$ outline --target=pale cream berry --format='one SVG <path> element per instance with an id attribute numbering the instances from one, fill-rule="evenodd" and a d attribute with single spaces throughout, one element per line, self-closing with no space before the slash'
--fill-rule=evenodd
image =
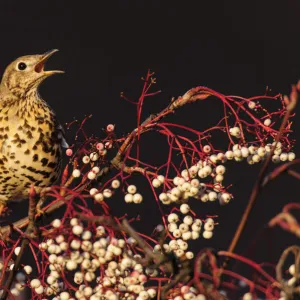
<path id="1" fill-rule="evenodd" d="M 84 164 L 88 164 L 90 161 L 90 160 L 89 156 L 83 156 L 82 161 Z"/>
<path id="2" fill-rule="evenodd" d="M 150 298 L 154 298 L 156 295 L 156 290 L 152 288 L 151 288 L 147 290 L 148 295 L 149 293 Z"/>
<path id="3" fill-rule="evenodd" d="M 61 242 L 60 245 L 60 247 L 62 251 L 66 251 L 69 247 L 68 243 L 66 242 Z"/>
<path id="4" fill-rule="evenodd" d="M 184 178 L 188 179 L 189 175 L 189 173 L 187 169 L 185 169 L 181 171 L 181 176 Z"/>
<path id="5" fill-rule="evenodd" d="M 94 172 L 90 171 L 90 173 L 89 171 L 87 176 L 89 180 L 94 180 L 96 177 L 97 176 Z"/>
<path id="6" fill-rule="evenodd" d="M 186 181 L 185 179 L 181 177 L 180 179 L 179 177 L 179 185 L 178 183 L 179 186 L 183 185 Z M 187 177 L 187 179 L 188 179 L 188 178 Z"/>
<path id="7" fill-rule="evenodd" d="M 170 231 L 171 233 L 175 231 L 177 228 L 178 230 L 177 224 L 175 223 L 169 223 L 168 226 L 169 233 Z"/>
<path id="8" fill-rule="evenodd" d="M 190 210 L 190 208 L 188 204 L 181 204 L 180 209 L 181 213 L 183 214 L 187 214 Z"/>
<path id="9" fill-rule="evenodd" d="M 128 203 L 132 203 L 133 201 L 133 195 L 131 194 L 126 194 L 124 197 L 125 202 Z"/>
<path id="10" fill-rule="evenodd" d="M 111 184 L 112 188 L 116 189 L 120 187 L 120 183 L 121 184 L 119 180 L 115 179 L 116 180 L 113 180 Z"/>
<path id="11" fill-rule="evenodd" d="M 91 239 L 92 235 L 91 231 L 87 231 L 89 230 L 85 231 L 82 233 L 82 238 L 83 240 L 87 240 Z"/>
<path id="12" fill-rule="evenodd" d="M 249 156 L 249 151 L 247 147 L 243 147 L 240 149 L 241 151 L 242 158 L 243 157 L 245 158 Z"/>
<path id="13" fill-rule="evenodd" d="M 180 177 L 176 176 L 175 178 L 174 176 L 173 182 L 175 186 L 179 185 Z"/>
<path id="14" fill-rule="evenodd" d="M 141 194 L 137 193 L 133 195 L 133 202 L 136 204 L 138 204 L 142 202 L 143 200 L 143 198 Z"/>
<path id="15" fill-rule="evenodd" d="M 95 273 L 91 272 L 87 272 L 85 275 L 85 280 L 88 282 L 92 282 L 95 278 L 96 277 Z"/>
<path id="16" fill-rule="evenodd" d="M 192 234 L 191 237 L 193 240 L 197 240 L 200 236 L 200 230 L 198 231 L 192 231 L 191 234 Z"/>
<path id="17" fill-rule="evenodd" d="M 117 256 L 121 255 L 122 253 L 122 249 L 118 247 L 114 247 L 113 252 L 114 255 Z"/>
<path id="18" fill-rule="evenodd" d="M 32 267 L 28 265 L 25 265 L 27 266 L 23 266 L 25 267 L 23 268 L 26 274 L 31 274 L 32 272 Z"/>
<path id="19" fill-rule="evenodd" d="M 182 240 L 180 240 L 182 242 L 178 242 L 180 241 L 178 240 L 177 239 L 179 247 L 179 248 L 185 251 L 186 250 L 188 249 L 188 243 Z"/>
<path id="20" fill-rule="evenodd" d="M 95 201 L 101 203 L 104 199 L 104 195 L 102 193 L 98 193 L 94 195 L 94 197 Z"/>
<path id="21" fill-rule="evenodd" d="M 214 223 L 208 222 L 207 221 L 204 225 L 204 230 L 207 231 L 212 231 L 214 228 Z"/>
<path id="22" fill-rule="evenodd" d="M 211 147 L 209 145 L 205 145 L 203 148 L 203 152 L 205 153 L 209 153 L 211 151 Z"/>
<path id="23" fill-rule="evenodd" d="M 196 188 L 200 186 L 200 183 L 198 179 L 192 179 L 190 184 L 191 184 L 192 187 L 196 187 Z"/>
<path id="24" fill-rule="evenodd" d="M 193 259 L 194 257 L 194 253 L 190 251 L 188 251 L 188 253 L 187 251 L 185 255 L 187 259 Z"/>
<path id="25" fill-rule="evenodd" d="M 291 152 L 289 153 L 288 154 L 288 159 L 289 161 L 293 161 L 294 160 L 296 156 L 295 153 Z"/>
<path id="26" fill-rule="evenodd" d="M 73 225 L 72 232 L 76 235 L 81 235 L 83 231 L 83 227 L 80 225 L 75 225 L 74 227 Z"/>
<path id="27" fill-rule="evenodd" d="M 276 155 L 280 155 L 282 153 L 282 149 L 280 148 L 276 148 L 274 151 L 275 156 Z"/>
<path id="28" fill-rule="evenodd" d="M 160 182 L 162 185 L 165 181 L 165 177 L 162 175 L 158 175 L 157 178 Z"/>
<path id="29" fill-rule="evenodd" d="M 253 300 L 253 297 L 251 293 L 249 291 L 247 294 L 246 292 L 243 296 L 242 300 Z"/>
<path id="30" fill-rule="evenodd" d="M 38 288 L 41 284 L 40 280 L 38 279 L 32 279 L 30 282 L 30 286 L 33 288 Z"/>
<path id="31" fill-rule="evenodd" d="M 232 160 L 234 158 L 234 154 L 233 151 L 229 150 L 225 152 L 225 155 L 228 160 Z"/>
<path id="32" fill-rule="evenodd" d="M 275 164 L 276 163 L 280 162 L 280 158 L 278 154 L 277 156 L 276 154 L 272 156 L 272 160 Z"/>
<path id="33" fill-rule="evenodd" d="M 92 168 L 92 172 L 95 172 L 93 173 L 98 174 L 100 172 L 100 168 L 97 166 L 96 166 Z"/>
<path id="34" fill-rule="evenodd" d="M 60 300 L 66 300 L 70 299 L 70 294 L 67 292 L 64 292 L 60 293 L 59 297 L 60 295 Z"/>
<path id="35" fill-rule="evenodd" d="M 295 269 L 296 271 L 295 264 L 292 264 L 289 268 L 289 272 L 292 276 L 295 275 Z"/>
<path id="36" fill-rule="evenodd" d="M 76 178 L 80 177 L 81 173 L 79 169 L 74 169 L 72 173 L 72 175 L 75 179 Z"/>
<path id="37" fill-rule="evenodd" d="M 213 235 L 213 231 L 204 231 L 203 234 L 203 238 L 208 239 L 210 239 Z"/>
<path id="38" fill-rule="evenodd" d="M 186 231 L 188 232 L 183 232 L 182 235 L 182 239 L 184 240 L 188 240 L 192 238 L 192 234 L 191 231 Z"/>
<path id="39" fill-rule="evenodd" d="M 14 250 L 15 255 L 17 255 L 18 256 L 20 252 L 21 248 L 22 247 L 16 247 Z"/>
<path id="40" fill-rule="evenodd" d="M 137 190 L 136 186 L 134 185 L 129 185 L 127 189 L 128 193 L 133 194 L 135 194 Z"/>
<path id="41" fill-rule="evenodd" d="M 149 299 L 149 293 L 148 295 L 147 291 L 142 291 L 140 292 L 138 297 L 140 297 L 140 299 L 145 299 L 143 300 Z"/>
<path id="42" fill-rule="evenodd" d="M 232 136 L 239 137 L 240 135 L 240 128 L 238 127 L 232 127 L 234 128 L 230 128 L 229 131 Z"/>
<path id="43" fill-rule="evenodd" d="M 72 218 L 70 221 L 70 225 L 73 226 L 80 224 L 79 223 L 78 219 L 76 218 Z"/>
<path id="44" fill-rule="evenodd" d="M 164 202 L 168 200 L 168 197 L 166 193 L 161 193 L 159 196 L 160 201 Z"/>
<path id="45" fill-rule="evenodd" d="M 217 164 L 218 159 L 217 155 L 213 154 L 214 155 L 211 155 L 209 159 L 210 159 L 211 162 L 215 164 L 216 162 Z"/>
<path id="46" fill-rule="evenodd" d="M 239 158 L 243 157 L 242 156 L 242 153 L 240 149 L 237 149 L 233 151 L 233 153 L 234 157 Z"/>
<path id="47" fill-rule="evenodd" d="M 59 228 L 60 227 L 62 223 L 60 219 L 56 219 L 52 221 L 52 226 L 55 228 Z"/>
<path id="48" fill-rule="evenodd" d="M 96 152 L 92 152 L 90 155 L 90 160 L 93 161 L 97 161 L 99 158 L 99 154 Z"/>
<path id="49" fill-rule="evenodd" d="M 179 218 L 177 214 L 173 213 L 172 213 L 170 214 L 169 214 L 168 218 L 168 222 L 172 223 L 173 221 L 175 223 L 179 221 Z"/>
<path id="50" fill-rule="evenodd" d="M 264 125 L 268 127 L 268 125 L 269 127 L 271 123 L 271 119 L 268 118 L 264 120 Z"/>
<path id="51" fill-rule="evenodd" d="M 188 231 L 189 230 L 189 226 L 187 224 L 183 223 L 182 222 L 179 226 L 179 230 L 183 233 Z"/>
<path id="52" fill-rule="evenodd" d="M 212 173 L 212 169 L 210 165 L 206 165 L 202 170 L 205 172 L 206 176 L 208 176 Z"/>
<path id="53" fill-rule="evenodd" d="M 161 182 L 156 178 L 152 180 L 152 184 L 154 188 L 157 188 L 161 186 Z"/>
<path id="54" fill-rule="evenodd" d="M 200 198 L 201 201 L 203 202 L 207 202 L 208 200 L 208 194 L 204 193 Z"/>
<path id="55" fill-rule="evenodd" d="M 66 264 L 67 271 L 68 270 L 70 270 L 71 271 L 76 269 L 77 267 L 77 262 L 73 260 L 68 260 Z"/>
<path id="56" fill-rule="evenodd" d="M 88 287 L 84 287 L 83 292 L 84 296 L 89 297 L 92 295 L 93 291 L 91 287 L 87 286 Z"/>
<path id="57" fill-rule="evenodd" d="M 266 154 L 266 149 L 264 147 L 260 147 L 257 149 L 257 153 L 260 157 L 264 157 Z"/>
<path id="58" fill-rule="evenodd" d="M 175 229 L 177 230 L 174 230 L 173 235 L 176 239 L 177 238 L 181 237 L 181 233 L 182 234 L 180 230 L 179 229 Z"/>
<path id="59" fill-rule="evenodd" d="M 189 192 L 191 196 L 196 196 L 198 194 L 199 190 L 197 187 L 195 187 L 191 186 Z"/>
<path id="60" fill-rule="evenodd" d="M 48 260 L 51 264 L 54 264 L 56 262 L 57 258 L 58 257 L 54 254 L 50 254 L 52 255 L 49 255 Z"/>
<path id="61" fill-rule="evenodd" d="M 232 197 L 231 196 L 229 193 L 222 193 L 220 197 L 222 202 L 227 203 L 225 204 L 229 203 Z"/>
<path id="62" fill-rule="evenodd" d="M 280 160 L 283 161 L 287 161 L 288 159 L 288 154 L 286 153 L 281 153 L 280 156 Z"/>
<path id="63" fill-rule="evenodd" d="M 248 102 L 248 106 L 250 109 L 254 109 L 256 107 L 256 103 L 252 101 L 250 101 Z"/>
<path id="64" fill-rule="evenodd" d="M 40 295 L 43 294 L 44 290 L 43 286 L 41 284 L 40 286 L 34 289 L 36 294 Z"/>
<path id="65" fill-rule="evenodd" d="M 16 288 L 14 288 L 10 290 L 10 292 L 13 296 L 18 297 L 20 295 L 20 291 Z"/>
<path id="66" fill-rule="evenodd" d="M 192 227 L 191 227 L 193 231 L 200 232 L 201 228 L 201 226 L 198 226 L 200 225 L 194 223 L 193 225 L 192 223 Z"/>
<path id="67" fill-rule="evenodd" d="M 169 200 L 173 202 L 177 202 L 179 199 L 180 198 L 171 193 L 167 193 L 167 198 L 168 196 L 167 200 Z"/>
<path id="68" fill-rule="evenodd" d="M 217 193 L 213 191 L 212 191 L 208 193 L 208 200 L 211 201 L 215 201 L 217 198 Z"/>
<path id="69" fill-rule="evenodd" d="M 109 189 L 104 189 L 103 194 L 104 198 L 111 198 L 112 196 L 112 191 Z"/>
<path id="70" fill-rule="evenodd" d="M 56 253 L 56 251 L 57 245 L 53 244 L 52 244 L 48 246 L 48 249 L 47 249 L 50 254 L 52 254 Z"/>
<path id="71" fill-rule="evenodd" d="M 94 188 L 93 188 L 91 189 L 90 190 L 90 195 L 93 196 L 98 193 L 98 189 Z"/>
<path id="72" fill-rule="evenodd" d="M 191 225 L 193 223 L 193 219 L 192 216 L 188 215 L 184 217 L 183 222 L 187 225 Z"/>
<path id="73" fill-rule="evenodd" d="M 49 285 L 50 285 L 54 284 L 57 280 L 57 278 L 54 278 L 56 277 L 50 275 L 50 276 L 47 277 L 47 280 L 46 280 Z"/>
<path id="74" fill-rule="evenodd" d="M 217 174 L 214 179 L 215 182 L 220 183 L 224 180 L 224 176 L 220 174 Z"/>
<path id="75" fill-rule="evenodd" d="M 216 173 L 222 175 L 225 173 L 226 169 L 223 165 L 220 165 L 216 167 Z"/>

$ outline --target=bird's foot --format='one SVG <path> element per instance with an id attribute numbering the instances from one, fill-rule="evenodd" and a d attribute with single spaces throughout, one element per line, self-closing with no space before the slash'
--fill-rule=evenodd
<path id="1" fill-rule="evenodd" d="M 39 217 L 43 216 L 45 213 L 43 209 L 41 207 L 43 203 L 40 204 L 39 202 L 36 207 L 36 216 Z"/>
<path id="2" fill-rule="evenodd" d="M 7 210 L 7 206 L 3 203 L 0 203 L 0 216 L 3 216 L 6 210 Z"/>

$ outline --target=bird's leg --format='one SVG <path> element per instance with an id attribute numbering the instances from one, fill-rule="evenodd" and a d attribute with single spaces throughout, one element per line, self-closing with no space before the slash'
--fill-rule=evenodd
<path id="1" fill-rule="evenodd" d="M 8 200 L 6 196 L 0 195 L 0 217 L 6 209 L 7 205 L 7 202 Z"/>
<path id="2" fill-rule="evenodd" d="M 44 215 L 46 213 L 42 210 L 41 206 L 42 207 L 46 199 L 46 193 L 52 189 L 50 188 L 46 188 L 42 190 L 40 194 L 40 198 L 36 206 L 36 211 L 38 216 Z"/>
<path id="3" fill-rule="evenodd" d="M 6 207 L 7 206 L 3 203 L 0 203 L 0 216 L 1 216 Z"/>

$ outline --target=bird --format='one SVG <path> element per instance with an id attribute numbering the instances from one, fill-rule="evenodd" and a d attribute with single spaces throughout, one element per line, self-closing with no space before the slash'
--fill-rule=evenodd
<path id="1" fill-rule="evenodd" d="M 68 148 L 63 128 L 58 121 L 55 113 L 47 103 L 40 96 L 38 89 L 42 82 L 47 78 L 55 74 L 65 73 L 63 71 L 57 70 L 48 71 L 44 70 L 46 61 L 58 50 L 54 49 L 43 54 L 29 55 L 20 57 L 7 66 L 3 74 L 0 86 L 0 215 L 2 215 L 9 202 L 24 200 L 28 198 L 31 187 L 33 186 L 38 194 L 41 190 L 54 184 L 58 179 L 61 172 L 62 162 L 62 154 L 63 148 Z"/>

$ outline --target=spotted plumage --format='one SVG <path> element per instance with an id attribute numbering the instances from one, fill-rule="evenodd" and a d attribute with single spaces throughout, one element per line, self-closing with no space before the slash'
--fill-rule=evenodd
<path id="1" fill-rule="evenodd" d="M 67 147 L 63 134 L 62 128 L 59 124 L 53 111 L 44 100 L 43 101 L 38 92 L 38 87 L 43 80 L 52 75 L 58 73 L 62 73 L 62 71 L 44 71 L 44 65 L 46 61 L 57 50 L 53 50 L 41 55 L 30 55 L 21 57 L 8 66 L 3 76 L 0 87 L 0 214 L 9 201 L 27 199 L 30 186 L 33 184 L 38 192 L 43 188 L 55 183 L 60 173 L 61 167 L 61 163 L 62 147 Z"/>

